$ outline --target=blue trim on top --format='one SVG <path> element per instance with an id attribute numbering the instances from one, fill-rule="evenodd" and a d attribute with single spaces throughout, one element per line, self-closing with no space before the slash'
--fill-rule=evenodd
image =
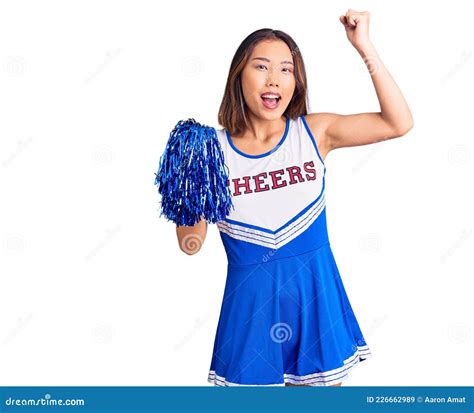
<path id="1" fill-rule="evenodd" d="M 266 232 L 270 234 L 275 234 L 276 231 L 271 231 L 273 230 L 268 229 L 258 226 L 246 223 L 239 221 L 234 220 L 227 218 L 226 218 L 223 220 L 229 223 L 238 225 L 252 229 L 258 230 L 264 232 Z"/>
<path id="2" fill-rule="evenodd" d="M 227 129 L 225 131 L 227 138 L 228 141 L 230 145 L 236 152 L 245 157 L 254 159 L 257 158 L 261 158 L 269 155 L 274 152 L 282 145 L 286 138 L 288 134 L 289 127 L 290 121 L 290 119 L 287 115 L 286 122 L 285 131 L 283 136 L 278 144 L 272 149 L 262 154 L 257 155 L 253 155 L 247 154 L 241 151 L 236 147 L 235 146 L 232 141 L 229 133 Z"/>
<path id="3" fill-rule="evenodd" d="M 272 243 L 281 243 L 294 234 L 298 232 L 305 227 L 307 221 L 311 220 L 315 215 L 320 213 L 327 207 L 321 204 L 299 223 L 295 227 L 288 229 L 283 233 L 276 237 L 270 237 L 258 234 L 249 234 L 242 230 L 236 229 L 232 229 L 232 231 L 240 231 L 239 236 L 251 240 L 255 240 L 263 242 Z M 314 223 L 310 225 L 316 225 Z M 303 229 L 307 231 L 307 228 Z M 279 239 L 283 237 L 283 239 Z M 268 241 L 265 240 L 268 239 Z"/>
<path id="4" fill-rule="evenodd" d="M 304 115 L 301 115 L 301 118 L 305 127 L 305 128 L 311 139 L 316 150 L 317 154 L 325 169 L 326 171 L 326 167 L 324 162 L 320 154 L 314 137 L 309 127 L 308 126 Z"/>

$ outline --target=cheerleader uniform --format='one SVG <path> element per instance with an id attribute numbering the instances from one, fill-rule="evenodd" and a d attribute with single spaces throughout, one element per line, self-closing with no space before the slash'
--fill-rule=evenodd
<path id="1" fill-rule="evenodd" d="M 277 146 L 262 155 L 248 155 L 234 146 L 227 129 L 216 130 L 229 172 L 229 184 L 235 209 L 223 220 L 217 223 L 228 261 L 227 276 L 208 377 L 208 381 L 217 386 L 283 386 L 287 383 L 317 386 L 330 386 L 342 382 L 354 366 L 372 355 L 363 336 L 345 291 L 330 245 L 326 224 L 325 191 L 325 166 L 304 116 L 294 119 L 286 118 L 286 131 Z"/>

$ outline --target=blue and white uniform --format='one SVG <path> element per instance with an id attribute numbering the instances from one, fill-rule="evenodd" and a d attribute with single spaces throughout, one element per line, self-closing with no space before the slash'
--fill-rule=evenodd
<path id="1" fill-rule="evenodd" d="M 229 184 L 235 209 L 223 220 L 217 223 L 228 259 L 227 279 L 215 339 L 208 381 L 219 386 L 247 385 L 270 386 L 283 386 L 287 383 L 317 386 L 330 386 L 342 382 L 354 366 L 371 355 L 348 299 L 331 249 L 326 225 L 325 184 L 326 167 L 303 115 L 295 119 L 286 118 L 286 131 L 277 146 L 262 155 L 249 155 L 235 147 L 226 129 L 218 129 L 217 134 L 229 172 Z"/>

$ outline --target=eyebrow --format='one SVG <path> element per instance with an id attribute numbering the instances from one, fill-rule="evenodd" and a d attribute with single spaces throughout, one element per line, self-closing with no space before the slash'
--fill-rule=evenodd
<path id="1" fill-rule="evenodd" d="M 268 62 L 269 62 L 271 61 L 267 58 L 263 57 L 256 57 L 251 60 L 262 60 Z M 286 64 L 284 63 L 294 65 L 293 62 L 289 61 L 282 61 L 281 64 Z"/>

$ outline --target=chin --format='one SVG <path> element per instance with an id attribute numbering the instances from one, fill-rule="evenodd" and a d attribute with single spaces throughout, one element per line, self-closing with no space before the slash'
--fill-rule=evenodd
<path id="1" fill-rule="evenodd" d="M 261 111 L 260 112 L 260 116 L 265 119 L 268 120 L 275 120 L 279 119 L 283 116 L 283 112 L 279 111 L 278 112 L 272 111 L 273 112 L 263 110 Z"/>
<path id="2" fill-rule="evenodd" d="M 283 114 L 286 109 L 282 109 L 282 107 L 278 108 L 278 110 L 276 111 L 267 110 L 264 108 L 260 107 L 259 106 L 255 112 L 255 110 L 251 110 L 249 109 L 254 115 L 255 116 L 261 119 L 271 121 L 279 119 L 283 116 Z"/>

